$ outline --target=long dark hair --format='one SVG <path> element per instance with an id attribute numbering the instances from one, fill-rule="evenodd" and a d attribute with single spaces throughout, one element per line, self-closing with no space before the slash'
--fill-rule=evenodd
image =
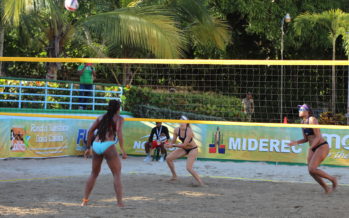
<path id="1" fill-rule="evenodd" d="M 116 130 L 116 125 L 113 119 L 114 115 L 119 111 L 120 107 L 120 101 L 114 100 L 110 100 L 109 103 L 107 110 L 107 113 L 104 115 L 99 124 L 97 134 L 101 142 L 105 141 L 106 137 L 106 135 L 110 129 L 111 129 L 114 134 Z"/>

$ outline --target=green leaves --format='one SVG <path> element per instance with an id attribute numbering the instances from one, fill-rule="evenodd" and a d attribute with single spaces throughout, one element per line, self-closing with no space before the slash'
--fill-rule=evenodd
<path id="1" fill-rule="evenodd" d="M 228 96 L 211 93 L 193 93 L 191 92 L 171 93 L 164 90 L 159 90 L 155 91 L 148 88 L 143 88 L 133 87 L 125 93 L 128 99 L 124 109 L 130 111 L 136 115 L 144 116 L 137 110 L 141 107 L 146 110 L 150 107 L 155 107 L 161 111 L 167 110 L 181 112 L 185 112 L 200 115 L 212 116 L 217 118 L 231 120 L 244 120 L 245 114 L 241 111 L 242 107 L 241 100 L 233 96 Z M 168 114 L 166 118 L 173 117 Z M 162 118 L 160 117 L 152 117 L 155 118 Z"/>
<path id="2" fill-rule="evenodd" d="M 182 31 L 177 28 L 173 17 L 169 16 L 169 12 L 163 9 L 151 7 L 138 8 L 132 7 L 134 8 L 126 8 L 89 17 L 86 20 L 83 24 L 84 28 L 90 31 L 97 36 L 106 40 L 107 44 L 116 44 L 139 48 L 152 52 L 156 57 L 163 58 L 178 58 L 182 56 L 184 47 L 185 40 L 183 36 Z"/>
<path id="3" fill-rule="evenodd" d="M 346 32 L 349 31 L 349 14 L 344 12 L 339 9 L 334 9 L 318 13 L 311 13 L 307 12 L 302 14 L 298 16 L 294 19 L 294 28 L 297 35 L 302 35 L 305 37 L 310 34 L 314 34 L 314 31 L 308 31 L 317 28 L 321 28 L 327 31 L 329 40 L 331 42 L 336 40 L 340 35 L 346 38 Z M 334 45 L 335 47 L 335 42 Z"/>

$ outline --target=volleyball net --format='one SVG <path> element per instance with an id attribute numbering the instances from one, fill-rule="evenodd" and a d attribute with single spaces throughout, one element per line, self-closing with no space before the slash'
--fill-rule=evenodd
<path id="1" fill-rule="evenodd" d="M 316 116 L 321 118 L 324 124 L 347 124 L 349 61 L 281 61 L 259 60 L 211 60 L 121 59 L 47 58 L 24 58 L 4 57 L 0 59 L 3 63 L 3 71 L 6 76 L 0 79 L 0 107 L 8 111 L 33 108 L 47 110 L 63 110 L 78 111 L 82 108 L 85 112 L 105 109 L 106 102 L 111 99 L 120 99 L 123 103 L 123 111 L 131 112 L 134 117 L 143 118 L 178 119 L 182 114 L 193 120 L 243 121 L 252 122 L 269 122 L 276 123 L 283 122 L 286 118 L 290 123 L 298 122 L 298 116 L 297 105 L 306 103 L 312 107 Z M 93 89 L 89 95 L 83 96 L 80 84 L 77 69 L 82 63 L 93 63 L 96 73 Z M 51 69 L 52 64 L 56 64 L 56 81 L 43 79 Z"/>

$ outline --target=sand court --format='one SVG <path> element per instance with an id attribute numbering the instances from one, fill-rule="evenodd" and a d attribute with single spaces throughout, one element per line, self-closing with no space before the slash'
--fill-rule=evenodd
<path id="1" fill-rule="evenodd" d="M 78 157 L 67 158 L 16 160 L 4 160 L 0 162 L 1 167 L 0 188 L 1 192 L 0 205 L 0 215 L 12 217 L 28 217 L 32 216 L 49 217 L 214 217 L 345 217 L 347 213 L 347 200 L 349 192 L 349 186 L 344 182 L 348 181 L 347 168 L 339 167 L 325 167 L 325 170 L 339 177 L 340 186 L 334 194 L 324 195 L 320 186 L 314 183 L 306 173 L 306 166 L 275 165 L 262 163 L 243 163 L 208 161 L 197 161 L 194 168 L 201 174 L 208 187 L 197 187 L 194 181 L 185 170 L 185 159 L 175 161 L 179 176 L 179 180 L 175 182 L 167 182 L 170 174 L 165 163 L 154 162 L 144 163 L 142 157 L 131 157 L 123 162 L 123 177 L 125 208 L 117 208 L 114 191 L 112 184 L 113 179 L 105 163 L 92 193 L 88 207 L 80 207 L 84 185 L 90 171 L 91 161 Z"/>

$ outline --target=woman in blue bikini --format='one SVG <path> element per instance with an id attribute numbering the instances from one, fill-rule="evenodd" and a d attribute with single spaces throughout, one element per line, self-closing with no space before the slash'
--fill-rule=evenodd
<path id="1" fill-rule="evenodd" d="M 310 147 L 308 151 L 308 155 L 307 159 L 308 167 L 309 174 L 320 184 L 325 191 L 325 193 L 329 193 L 335 190 L 337 186 L 337 179 L 334 177 L 317 168 L 324 160 L 327 156 L 329 152 L 329 145 L 322 136 L 319 128 L 302 128 L 304 138 L 300 140 L 296 141 L 292 141 L 288 146 L 292 146 L 309 142 Z M 306 104 L 302 105 L 299 105 L 299 115 L 302 119 L 302 124 L 310 124 L 317 125 L 318 123 L 317 119 L 313 115 L 311 108 Z M 328 187 L 326 183 L 323 180 L 323 178 L 328 179 L 332 184 L 332 189 Z"/>
<path id="2" fill-rule="evenodd" d="M 124 142 L 123 140 L 122 127 L 124 120 L 119 114 L 120 108 L 120 102 L 115 100 L 111 100 L 107 109 L 107 113 L 97 118 L 89 130 L 88 135 L 87 145 L 87 149 L 84 154 L 85 158 L 91 154 L 91 144 L 93 140 L 92 151 L 93 158 L 92 161 L 92 170 L 91 174 L 86 183 L 83 201 L 82 206 L 87 205 L 89 196 L 93 188 L 100 171 L 103 158 L 105 158 L 114 178 L 114 187 L 116 194 L 117 206 L 123 207 L 122 197 L 121 170 L 121 162 L 116 149 L 115 145 L 119 140 L 120 147 L 122 154 L 122 158 L 126 160 L 127 156 L 123 147 Z M 93 141 L 94 135 L 95 130 L 97 130 L 97 136 Z"/>
<path id="3" fill-rule="evenodd" d="M 175 171 L 174 163 L 173 162 L 174 160 L 187 155 L 187 159 L 186 168 L 189 173 L 196 179 L 200 186 L 204 186 L 203 182 L 199 176 L 196 171 L 193 170 L 193 165 L 197 157 L 198 153 L 198 149 L 197 145 L 194 140 L 194 135 L 192 129 L 188 123 L 181 123 L 179 128 L 175 128 L 173 135 L 172 144 L 165 146 L 168 148 L 175 147 L 179 148 L 167 155 L 166 161 L 171 171 L 172 175 L 171 181 L 177 180 L 177 175 Z M 177 140 L 177 136 L 181 140 L 182 144 L 175 144 Z M 188 120 L 188 118 L 182 115 L 181 120 Z"/>

